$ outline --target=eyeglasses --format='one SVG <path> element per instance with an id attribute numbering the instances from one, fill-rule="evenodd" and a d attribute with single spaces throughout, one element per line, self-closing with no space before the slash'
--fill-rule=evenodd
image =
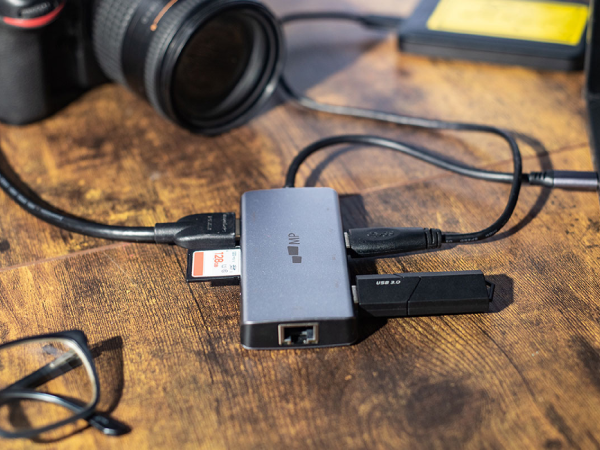
<path id="1" fill-rule="evenodd" d="M 83 419 L 106 435 L 120 435 L 128 432 L 128 428 L 106 416 L 95 412 L 100 393 L 100 385 L 95 366 L 83 332 L 76 330 L 27 338 L 0 345 L 0 437 L 9 438 L 30 438 L 76 422 Z"/>

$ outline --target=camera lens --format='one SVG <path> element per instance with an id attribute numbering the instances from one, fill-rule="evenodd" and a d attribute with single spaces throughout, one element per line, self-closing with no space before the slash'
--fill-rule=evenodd
<path id="1" fill-rule="evenodd" d="M 251 0 L 98 0 L 94 13 L 93 38 L 97 59 L 107 75 L 148 99 L 160 113 L 190 130 L 207 134 L 215 134 L 240 125 L 251 119 L 274 91 L 282 69 L 283 40 L 278 21 L 264 5 Z"/>
<path id="2" fill-rule="evenodd" d="M 183 50 L 175 67 L 172 88 L 173 103 L 175 110 L 179 115 L 197 123 L 216 117 L 235 107 L 243 99 L 244 95 L 254 90 L 259 83 L 262 70 L 261 66 L 268 51 L 264 37 L 254 23 L 246 18 L 230 12 L 215 18 L 198 30 Z"/>

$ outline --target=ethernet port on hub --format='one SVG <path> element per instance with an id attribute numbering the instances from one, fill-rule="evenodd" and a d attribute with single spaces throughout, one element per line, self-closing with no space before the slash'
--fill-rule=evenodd
<path id="1" fill-rule="evenodd" d="M 319 340 L 318 323 L 298 323 L 294 324 L 282 324 L 278 326 L 279 344 L 281 346 L 300 346 L 305 345 L 318 344 Z"/>

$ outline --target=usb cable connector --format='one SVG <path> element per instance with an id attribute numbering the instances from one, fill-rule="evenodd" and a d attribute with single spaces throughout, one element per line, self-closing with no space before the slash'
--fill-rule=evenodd
<path id="1" fill-rule="evenodd" d="M 547 171 L 543 172 L 534 172 L 527 175 L 527 180 L 530 185 L 534 185 L 554 188 L 574 190 L 582 190 L 597 191 L 600 185 L 598 173 L 594 172 L 562 171 Z"/>
<path id="2" fill-rule="evenodd" d="M 156 243 L 169 244 L 175 244 L 183 248 L 191 250 L 215 250 L 234 249 L 239 245 L 240 227 L 239 221 L 234 213 L 211 213 L 209 214 L 198 214 L 185 217 L 174 223 L 168 223 L 156 224 L 154 228 L 154 238 Z"/>
<path id="3" fill-rule="evenodd" d="M 364 228 L 360 229 L 352 229 L 345 233 L 345 238 L 346 246 L 351 256 L 356 257 L 379 257 L 424 250 L 440 248 L 442 244 L 442 234 L 441 230 L 430 228 Z"/>

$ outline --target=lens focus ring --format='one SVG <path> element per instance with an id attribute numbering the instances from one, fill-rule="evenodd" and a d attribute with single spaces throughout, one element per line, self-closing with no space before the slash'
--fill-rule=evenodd
<path id="1" fill-rule="evenodd" d="M 179 29 L 182 22 L 192 11 L 200 5 L 207 2 L 205 0 L 188 0 L 182 3 L 176 4 L 160 22 L 154 38 L 148 50 L 144 73 L 144 82 L 148 99 L 153 106 L 165 116 L 164 108 L 161 104 L 159 97 L 159 89 L 153 88 L 156 82 L 157 73 L 157 69 L 164 57 L 166 49 Z"/>
<path id="2" fill-rule="evenodd" d="M 95 0 L 93 24 L 93 45 L 98 62 L 107 76 L 145 98 L 165 117 L 192 131 L 209 134 L 219 133 L 249 121 L 273 93 L 283 66 L 284 45 L 282 31 L 275 15 L 258 0 Z"/>
<path id="3" fill-rule="evenodd" d="M 122 84 L 126 84 L 125 78 L 122 67 L 122 51 L 126 33 L 132 19 L 138 7 L 143 0 L 97 0 L 95 10 L 93 25 L 93 44 L 97 59 L 101 67 L 107 76 L 111 79 Z"/>
<path id="4" fill-rule="evenodd" d="M 256 0 L 187 0 L 175 5 L 160 21 L 156 34 L 149 47 L 145 63 L 144 78 L 146 96 L 153 106 L 165 116 L 194 131 L 209 134 L 217 134 L 246 122 L 252 115 L 268 98 L 274 90 L 283 66 L 283 37 L 276 18 L 266 7 Z M 239 102 L 225 115 L 206 120 L 189 122 L 185 115 L 178 115 L 172 103 L 170 78 L 162 76 L 165 68 L 172 67 L 176 62 L 165 58 L 169 51 L 175 54 L 181 45 L 179 32 L 185 21 L 198 16 L 199 10 L 204 23 L 210 22 L 215 17 L 221 17 L 228 11 L 244 11 L 245 17 L 251 17 L 263 34 L 265 53 L 260 58 L 261 62 L 257 72 L 256 86 L 251 85 Z M 188 36 L 186 44 L 192 36 Z M 198 29 L 196 24 L 194 30 Z"/>

